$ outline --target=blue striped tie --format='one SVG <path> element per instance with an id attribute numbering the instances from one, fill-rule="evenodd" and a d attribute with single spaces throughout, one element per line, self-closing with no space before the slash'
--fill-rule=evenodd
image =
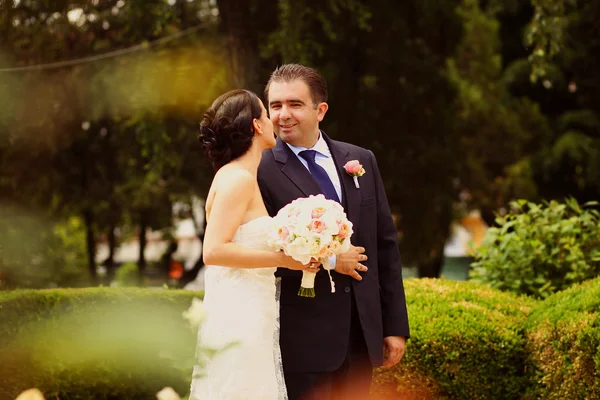
<path id="1" fill-rule="evenodd" d="M 326 198 L 339 202 L 340 202 L 336 191 L 333 184 L 324 168 L 319 165 L 315 162 L 316 151 L 312 150 L 305 150 L 298 153 L 302 158 L 306 160 L 310 172 L 313 176 L 321 188 Z"/>

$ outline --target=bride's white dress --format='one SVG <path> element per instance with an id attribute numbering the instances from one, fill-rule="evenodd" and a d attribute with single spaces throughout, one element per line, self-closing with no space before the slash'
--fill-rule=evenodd
<path id="1" fill-rule="evenodd" d="M 195 367 L 190 399 L 195 400 L 287 400 L 287 395 L 283 375 L 279 342 L 279 312 L 278 295 L 274 268 L 264 268 L 250 269 L 213 266 L 207 266 L 205 277 L 205 292 L 204 305 L 206 312 L 206 317 L 200 328 L 198 338 L 198 356 L 202 357 L 202 348 L 222 348 L 229 345 L 226 350 L 219 352 L 207 361 L 206 369 Z M 272 218 L 265 216 L 253 220 L 239 227 L 233 239 L 234 242 L 245 247 L 268 250 L 267 239 L 271 226 Z"/>

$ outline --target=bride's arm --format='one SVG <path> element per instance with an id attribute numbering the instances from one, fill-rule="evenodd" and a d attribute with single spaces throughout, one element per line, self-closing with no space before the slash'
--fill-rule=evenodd
<path id="1" fill-rule="evenodd" d="M 227 176 L 221 176 L 216 187 L 215 194 L 207 223 L 203 245 L 203 260 L 206 265 L 216 265 L 229 267 L 246 268 L 285 267 L 293 269 L 306 269 L 301 263 L 295 261 L 281 252 L 276 252 L 247 248 L 231 242 L 247 211 L 251 206 L 255 197 L 256 185 L 255 179 L 249 172 L 240 170 L 228 171 Z"/>

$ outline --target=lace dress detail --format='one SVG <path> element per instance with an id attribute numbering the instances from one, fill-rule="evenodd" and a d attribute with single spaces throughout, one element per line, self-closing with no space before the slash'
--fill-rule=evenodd
<path id="1" fill-rule="evenodd" d="M 249 269 L 214 266 L 207 266 L 205 277 L 205 293 L 204 304 L 206 311 L 206 318 L 201 325 L 198 336 L 198 347 L 215 349 L 226 348 L 207 360 L 199 360 L 200 365 L 207 363 L 205 370 L 195 367 L 191 390 L 190 400 L 288 400 L 284 381 L 279 343 L 279 311 L 277 283 L 274 274 L 276 268 L 263 268 Z M 265 216 L 253 220 L 239 227 L 232 241 L 245 247 L 268 250 L 267 241 L 268 234 L 272 227 L 272 217 Z"/>

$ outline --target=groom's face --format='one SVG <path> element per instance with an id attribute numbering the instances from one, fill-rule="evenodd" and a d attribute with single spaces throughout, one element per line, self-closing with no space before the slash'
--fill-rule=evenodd
<path id="1" fill-rule="evenodd" d="M 271 82 L 268 93 L 269 109 L 270 118 L 273 123 L 275 132 L 283 141 L 292 145 L 310 148 L 315 144 L 319 136 L 319 123 L 323 118 L 327 110 L 327 103 L 314 104 L 312 98 L 309 88 L 303 80 L 298 79 L 288 82 Z"/>

